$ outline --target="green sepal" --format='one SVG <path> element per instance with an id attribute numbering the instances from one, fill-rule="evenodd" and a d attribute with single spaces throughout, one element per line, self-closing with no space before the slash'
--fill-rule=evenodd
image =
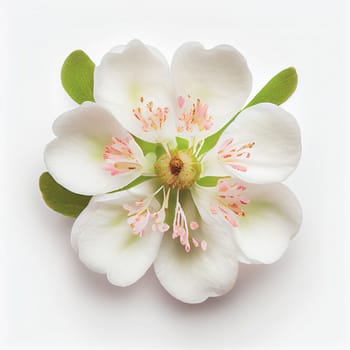
<path id="1" fill-rule="evenodd" d="M 216 145 L 220 137 L 225 130 L 236 118 L 241 112 L 247 108 L 260 103 L 272 103 L 278 105 L 282 104 L 289 99 L 296 89 L 298 81 L 298 77 L 296 71 L 294 67 L 289 67 L 280 72 L 271 79 L 259 92 L 247 105 L 236 114 L 219 130 L 205 139 L 200 151 L 198 155 L 202 155 L 206 153 Z"/>
<path id="2" fill-rule="evenodd" d="M 162 156 L 162 155 L 166 153 L 165 149 L 164 148 L 161 144 L 158 144 L 156 148 L 156 152 L 155 152 L 157 160 L 158 159 Z"/>
<path id="3" fill-rule="evenodd" d="M 156 149 L 158 145 L 157 143 L 152 143 L 144 140 L 134 135 L 132 135 L 135 141 L 140 147 L 142 150 L 144 155 L 146 155 L 148 153 L 156 153 Z"/>
<path id="4" fill-rule="evenodd" d="M 131 182 L 127 185 L 119 189 L 109 192 L 108 191 L 109 195 L 111 193 L 120 192 L 126 190 L 127 190 L 136 186 L 148 180 L 154 179 L 154 176 L 146 176 L 142 175 L 140 176 Z"/>
<path id="5" fill-rule="evenodd" d="M 201 178 L 197 180 L 197 184 L 204 187 L 215 187 L 220 179 L 226 178 L 228 177 L 211 176 L 208 176 Z"/>
<path id="6" fill-rule="evenodd" d="M 81 212 L 88 204 L 91 198 L 91 196 L 80 195 L 69 191 L 57 183 L 53 178 L 48 172 L 44 172 L 40 177 L 39 182 L 39 187 L 42 194 L 44 200 L 48 207 L 61 214 L 72 217 L 77 217 Z"/>
<path id="7" fill-rule="evenodd" d="M 198 155 L 199 156 L 200 156 L 206 153 L 214 147 L 217 143 L 222 134 L 226 128 L 227 127 L 225 124 L 225 126 L 213 134 L 209 136 L 206 138 L 205 139 Z"/>
<path id="8" fill-rule="evenodd" d="M 86 101 L 90 101 L 94 102 L 94 96 L 93 92 L 94 82 L 94 74 L 95 64 L 88 56 L 84 51 L 80 50 L 76 50 L 68 56 L 63 64 L 61 71 L 61 81 L 63 86 L 65 90 L 72 99 L 76 102 L 80 104 Z"/>
<path id="9" fill-rule="evenodd" d="M 176 137 L 177 147 L 177 149 L 188 149 L 189 147 L 189 141 L 187 139 L 179 137 Z"/>

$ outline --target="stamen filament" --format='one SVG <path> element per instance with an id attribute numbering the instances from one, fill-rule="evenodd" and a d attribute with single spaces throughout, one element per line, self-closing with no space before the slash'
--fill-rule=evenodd
<path id="1" fill-rule="evenodd" d="M 178 189 L 176 199 L 175 214 L 173 222 L 173 227 L 172 238 L 174 239 L 179 238 L 180 242 L 184 247 L 186 252 L 189 253 L 191 249 L 191 241 L 193 247 L 196 248 L 200 247 L 202 250 L 206 250 L 207 244 L 203 239 L 200 244 L 196 238 L 191 236 L 186 216 L 184 211 L 181 205 L 179 197 L 179 191 Z M 198 230 L 199 226 L 198 222 L 192 221 L 190 225 L 191 231 Z"/>
<path id="2" fill-rule="evenodd" d="M 210 129 L 213 125 L 212 118 L 208 113 L 208 105 L 203 103 L 198 97 L 194 103 L 190 95 L 187 95 L 187 101 L 183 96 L 179 96 L 177 100 L 181 113 L 180 117 L 178 119 L 180 123 L 177 128 L 177 132 L 189 132 L 191 133 L 197 131 L 206 131 Z"/>
<path id="3" fill-rule="evenodd" d="M 132 150 L 129 144 L 132 138 L 130 137 L 123 139 L 117 137 L 113 137 L 111 145 L 105 147 L 105 150 L 103 156 L 105 160 L 106 164 L 103 166 L 103 170 L 111 171 L 110 172 L 112 176 L 124 173 L 141 168 L 141 165 L 138 161 L 134 155 Z"/>
<path id="4" fill-rule="evenodd" d="M 152 225 L 152 230 L 154 231 L 159 230 L 160 232 L 164 232 L 168 230 L 170 226 L 165 223 L 165 212 L 168 205 L 168 195 L 165 194 L 164 186 L 161 186 L 145 200 L 143 199 L 136 201 L 134 205 L 124 204 L 124 209 L 128 211 L 128 217 L 129 217 L 127 221 L 131 228 L 133 233 L 137 234 L 141 237 L 144 235 L 146 226 L 148 225 L 150 219 L 154 219 L 154 223 Z M 153 199 L 163 188 L 163 196 L 165 196 L 163 202 L 161 209 L 155 212 L 151 213 L 149 208 Z"/>
<path id="5" fill-rule="evenodd" d="M 231 138 L 223 142 L 218 151 L 218 157 L 221 161 L 229 166 L 233 169 L 243 172 L 247 172 L 247 166 L 239 162 L 243 159 L 247 159 L 251 158 L 251 154 L 250 149 L 254 148 L 255 142 L 251 142 L 241 145 L 235 145 L 233 140 L 235 139 Z"/>
<path id="6" fill-rule="evenodd" d="M 146 103 L 143 97 L 140 97 L 139 102 L 140 100 L 141 105 L 136 108 L 131 109 L 134 116 L 141 124 L 142 131 L 146 133 L 153 132 L 157 134 L 157 138 L 161 141 L 161 135 L 159 132 L 163 127 L 163 126 L 167 120 L 167 117 L 169 113 L 169 107 L 155 107 L 153 101 L 150 101 Z"/>
<path id="7" fill-rule="evenodd" d="M 217 189 L 217 197 L 215 202 L 211 204 L 210 209 L 212 215 L 221 217 L 227 222 L 234 228 L 238 227 L 238 219 L 245 216 L 245 213 L 242 207 L 248 204 L 249 200 L 243 196 L 243 192 L 247 189 L 244 185 L 236 183 L 233 179 L 222 179 L 218 182 Z"/>

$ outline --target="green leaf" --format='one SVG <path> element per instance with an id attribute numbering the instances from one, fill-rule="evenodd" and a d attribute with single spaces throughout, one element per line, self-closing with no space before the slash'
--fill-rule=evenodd
<path id="1" fill-rule="evenodd" d="M 179 149 L 188 149 L 189 147 L 189 141 L 187 139 L 179 137 L 176 137 L 177 147 Z"/>
<path id="2" fill-rule="evenodd" d="M 216 145 L 220 137 L 224 131 L 236 118 L 243 110 L 256 104 L 266 102 L 275 104 L 279 105 L 288 100 L 291 95 L 293 94 L 296 89 L 298 81 L 298 77 L 296 71 L 294 67 L 289 67 L 280 72 L 271 79 L 250 102 L 241 110 L 235 115 L 219 130 L 205 139 L 201 149 L 198 155 L 202 155 L 206 153 Z"/>
<path id="3" fill-rule="evenodd" d="M 298 81 L 298 77 L 296 71 L 294 67 L 290 67 L 283 70 L 272 78 L 260 91 L 245 107 L 244 109 L 250 107 L 259 103 L 267 102 L 279 105 L 283 103 L 289 99 L 296 89 Z"/>
<path id="4" fill-rule="evenodd" d="M 95 65 L 92 60 L 88 57 L 86 53 L 81 50 L 76 50 L 68 56 L 63 64 L 61 71 L 61 78 L 62 84 L 64 88 L 70 97 L 76 102 L 80 104 L 86 101 L 94 101 L 93 91 L 94 81 L 94 73 Z"/>
<path id="5" fill-rule="evenodd" d="M 52 209 L 57 212 L 67 216 L 73 217 L 77 217 L 81 212 L 88 204 L 92 196 L 86 196 L 73 193 L 58 184 L 47 171 L 40 176 L 39 183 L 40 190 L 42 193 L 43 198 L 46 204 Z"/>
<path id="6" fill-rule="evenodd" d="M 207 176 L 202 178 L 201 178 L 197 180 L 197 184 L 201 186 L 208 187 L 215 187 L 220 179 L 224 178 L 226 177 L 211 176 Z"/>
<path id="7" fill-rule="evenodd" d="M 142 175 L 140 176 L 131 182 L 127 185 L 117 190 L 109 192 L 107 193 L 112 193 L 119 192 L 130 189 L 131 188 L 144 182 L 148 180 L 154 179 L 154 176 L 146 176 Z"/>
<path id="8" fill-rule="evenodd" d="M 135 141 L 140 147 L 142 150 L 144 155 L 146 155 L 148 153 L 156 153 L 156 149 L 158 145 L 159 144 L 149 142 L 137 137 L 138 136 L 132 135 Z"/>

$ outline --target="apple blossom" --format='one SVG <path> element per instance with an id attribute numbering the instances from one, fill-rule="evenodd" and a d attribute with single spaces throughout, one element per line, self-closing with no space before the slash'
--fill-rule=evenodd
<path id="1" fill-rule="evenodd" d="M 176 51 L 170 68 L 161 53 L 156 49 L 135 40 L 124 46 L 118 46 L 105 55 L 94 76 L 94 102 L 86 102 L 77 108 L 62 115 L 55 122 L 53 128 L 56 138 L 45 149 L 45 160 L 48 170 L 57 182 L 74 193 L 94 196 L 73 225 L 71 240 L 82 262 L 93 271 L 106 274 L 109 281 L 118 286 L 128 286 L 142 277 L 153 263 L 158 280 L 170 294 L 183 302 L 198 303 L 212 297 L 223 295 L 233 287 L 238 272 L 238 262 L 251 263 L 272 263 L 281 257 L 301 224 L 301 211 L 298 201 L 287 187 L 278 183 L 286 179 L 295 168 L 299 160 L 301 149 L 299 128 L 294 117 L 280 107 L 270 103 L 260 103 L 240 111 L 251 91 L 251 75 L 245 60 L 237 50 L 227 45 L 221 45 L 207 51 L 198 43 L 186 43 Z M 219 140 L 211 149 L 203 149 L 205 139 L 219 130 L 223 130 Z M 143 152 L 141 140 L 157 144 L 155 152 Z M 227 125 L 227 121 L 235 114 L 239 115 Z"/>

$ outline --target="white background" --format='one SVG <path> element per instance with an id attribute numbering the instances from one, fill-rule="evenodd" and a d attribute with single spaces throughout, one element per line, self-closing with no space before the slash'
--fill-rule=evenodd
<path id="1" fill-rule="evenodd" d="M 50 1 L 31 0 L 27 1 L 1 1 L 0 21 L 1 53 L 1 202 L 1 239 L 0 262 L 1 280 L 0 345 L 6 348 L 63 349 L 191 348 L 270 349 L 343 349 L 345 336 L 343 233 L 343 173 L 350 158 L 345 150 L 350 150 L 344 120 L 350 118 L 346 103 L 349 93 L 345 70 L 349 64 L 349 37 L 346 32 L 346 22 L 350 17 L 344 1 L 272 1 L 193 1 L 189 0 L 161 1 Z M 223 43 L 234 45 L 246 56 L 254 78 L 254 93 L 277 72 L 291 65 L 296 67 L 300 78 L 298 90 L 284 107 L 295 115 L 301 126 L 303 139 L 303 155 L 299 167 L 287 182 L 300 199 L 305 214 L 302 228 L 283 258 L 272 266 L 242 266 L 238 282 L 230 294 L 198 305 L 185 305 L 173 299 L 162 289 L 151 270 L 138 284 L 124 290 L 109 285 L 103 276 L 92 273 L 81 264 L 70 246 L 69 234 L 72 221 L 48 209 L 42 202 L 37 183 L 39 175 L 45 170 L 42 158 L 43 148 L 52 139 L 51 124 L 57 116 L 74 105 L 66 95 L 60 83 L 60 68 L 66 56 L 75 49 L 84 49 L 97 64 L 104 53 L 115 45 L 125 43 L 134 38 L 138 38 L 161 49 L 169 60 L 177 47 L 185 41 L 198 40 L 208 47 Z"/>

